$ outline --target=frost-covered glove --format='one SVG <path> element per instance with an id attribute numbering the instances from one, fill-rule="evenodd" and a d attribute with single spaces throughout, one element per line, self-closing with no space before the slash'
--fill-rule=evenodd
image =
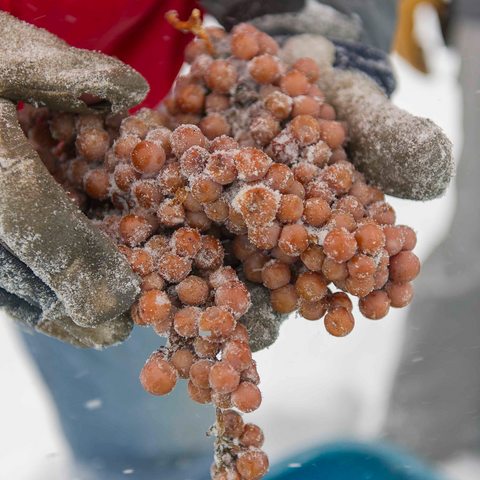
<path id="1" fill-rule="evenodd" d="M 249 2 L 242 0 L 204 0 L 203 4 L 228 28 L 240 21 L 248 21 L 261 30 L 271 35 L 284 37 L 282 58 L 291 65 L 297 58 L 308 56 L 315 59 L 323 70 L 318 84 L 338 113 L 338 119 L 347 123 L 350 137 L 348 149 L 349 157 L 370 183 L 381 188 L 386 194 L 416 200 L 429 200 L 443 195 L 447 188 L 453 172 L 452 145 L 441 129 L 429 120 L 413 116 L 392 104 L 388 98 L 396 85 L 387 56 L 395 29 L 396 0 L 326 0 L 319 2 L 312 0 Z"/>
<path id="2" fill-rule="evenodd" d="M 0 162 L 0 306 L 5 306 L 14 317 L 42 332 L 81 347 L 99 348 L 122 341 L 129 335 L 132 325 L 129 315 L 124 315 L 134 301 L 139 289 L 139 280 L 118 250 L 77 208 L 51 176 L 25 137 L 17 121 L 16 102 L 20 101 L 35 105 L 81 113 L 96 112 L 118 112 L 135 106 L 147 95 L 148 85 L 142 76 L 116 59 L 97 53 L 73 48 L 45 30 L 38 29 L 7 14 L 0 12 Z M 81 99 L 98 99 L 95 104 L 87 104 Z"/>

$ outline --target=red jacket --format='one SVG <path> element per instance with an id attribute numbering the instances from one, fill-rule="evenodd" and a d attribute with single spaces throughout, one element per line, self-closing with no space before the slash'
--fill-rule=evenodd
<path id="1" fill-rule="evenodd" d="M 186 19 L 196 5 L 195 0 L 0 0 L 0 10 L 6 11 L 20 19 L 32 24 L 46 29 L 63 39 L 72 46 L 93 50 L 97 50 L 109 55 L 113 55 L 138 70 L 148 81 L 152 90 L 141 106 L 154 107 L 168 92 L 183 62 L 183 50 L 191 37 L 176 30 L 167 23 L 163 17 L 168 10 L 177 10 L 181 19 Z"/>

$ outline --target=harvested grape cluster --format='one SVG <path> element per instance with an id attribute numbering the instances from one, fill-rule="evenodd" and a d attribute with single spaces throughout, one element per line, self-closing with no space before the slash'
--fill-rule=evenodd
<path id="1" fill-rule="evenodd" d="M 229 36 L 219 28 L 204 28 L 205 39 L 196 39 L 187 46 L 186 60 L 191 66 L 189 74 L 180 77 L 158 111 L 143 109 L 133 115 L 119 114 L 105 118 L 95 115 L 77 115 L 27 107 L 19 112 L 19 121 L 50 172 L 75 202 L 121 250 L 135 272 L 143 278 L 142 293 L 131 311 L 135 323 L 168 338 L 167 346 L 151 354 L 140 375 L 142 385 L 152 395 L 164 395 L 173 390 L 179 378 L 188 380 L 188 393 L 195 402 L 215 404 L 218 419 L 212 430 L 217 436 L 212 477 L 217 480 L 259 480 L 268 471 L 268 460 L 261 448 L 264 434 L 256 425 L 244 424 L 239 412 L 254 412 L 261 404 L 258 374 L 241 317 L 252 307 L 248 288 L 236 275 L 242 270 L 245 278 L 269 290 L 272 309 L 283 315 L 297 311 L 306 320 L 323 320 L 328 333 L 342 338 L 355 328 L 350 296 L 358 297 L 362 315 L 374 321 L 385 317 L 390 309 L 408 306 L 413 296 L 411 281 L 420 273 L 419 259 L 412 253 L 417 237 L 410 227 L 395 224 L 395 213 L 379 189 L 369 184 L 347 159 L 348 131 L 315 83 L 321 74 L 314 60 L 301 57 L 289 69 L 277 55 L 279 47 L 274 39 L 247 24 L 239 24 Z"/>

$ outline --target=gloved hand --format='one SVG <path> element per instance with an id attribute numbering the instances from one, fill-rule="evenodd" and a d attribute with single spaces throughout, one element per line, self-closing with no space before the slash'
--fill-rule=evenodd
<path id="1" fill-rule="evenodd" d="M 110 241 L 91 224 L 53 179 L 25 137 L 17 121 L 16 102 L 21 101 L 37 106 L 47 106 L 73 112 L 118 112 L 132 107 L 141 102 L 148 92 L 148 84 L 142 76 L 116 59 L 97 53 L 73 48 L 51 34 L 0 12 L 0 31 L 2 38 L 0 46 L 0 222 L 0 306 L 6 305 L 12 315 L 40 331 L 80 347 L 100 348 L 124 340 L 133 327 L 129 315 L 123 315 L 131 306 L 139 290 L 139 279 L 132 271 L 124 258 Z M 96 103 L 87 105 L 81 98 L 99 99 Z"/>
<path id="2" fill-rule="evenodd" d="M 335 45 L 320 35 L 298 35 L 287 40 L 283 48 L 282 55 L 287 64 L 293 64 L 297 58 L 308 56 L 316 60 L 322 71 L 318 84 L 336 111 L 339 119 L 347 124 L 349 133 L 348 157 L 365 176 L 368 182 L 380 188 L 387 194 L 402 198 L 426 201 L 442 196 L 448 187 L 454 168 L 452 144 L 440 128 L 430 120 L 414 116 L 391 103 L 385 93 L 392 93 L 388 82 L 382 82 L 385 76 L 382 71 L 382 55 L 378 50 L 350 43 Z"/>

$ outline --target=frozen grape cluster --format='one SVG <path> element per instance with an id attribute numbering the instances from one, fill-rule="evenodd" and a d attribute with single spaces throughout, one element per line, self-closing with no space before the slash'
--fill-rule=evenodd
<path id="1" fill-rule="evenodd" d="M 143 281 L 140 296 L 130 311 L 135 323 L 169 339 L 166 346 L 151 354 L 140 375 L 141 384 L 152 395 L 164 395 L 173 390 L 179 378 L 188 380 L 188 393 L 195 402 L 215 404 L 218 419 L 212 430 L 217 436 L 212 477 L 217 480 L 259 480 L 268 471 L 268 460 L 262 449 L 263 433 L 256 425 L 244 423 L 240 414 L 254 411 L 261 405 L 260 381 L 242 317 L 253 306 L 248 289 L 236 274 L 269 290 L 271 308 L 282 315 L 296 312 L 309 321 L 324 319 L 325 328 L 332 336 L 343 337 L 354 329 L 352 297 L 357 297 L 361 314 L 374 321 L 385 317 L 391 307 L 403 308 L 413 300 L 412 282 L 421 268 L 415 253 L 416 233 L 409 227 L 395 224 L 396 216 L 381 190 L 367 183 L 347 157 L 348 131 L 315 83 L 322 73 L 311 58 L 299 58 L 290 68 L 277 56 L 279 48 L 274 39 L 247 24 L 239 24 L 228 34 L 219 28 L 204 28 L 205 38 L 192 40 L 185 53 L 191 71 L 180 77 L 158 110 L 142 109 L 133 115 L 126 113 L 112 116 L 80 115 L 26 107 L 18 113 L 20 123 L 49 171 L 83 212 L 114 242 Z"/>

